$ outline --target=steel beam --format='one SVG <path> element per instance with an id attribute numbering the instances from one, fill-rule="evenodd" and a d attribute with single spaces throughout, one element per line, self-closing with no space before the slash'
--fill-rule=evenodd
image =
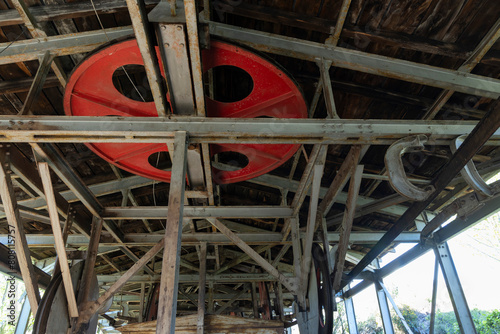
<path id="1" fill-rule="evenodd" d="M 394 334 L 394 330 L 391 317 L 389 306 L 387 301 L 387 297 L 385 291 L 380 285 L 376 283 L 375 286 L 380 314 L 381 316 L 384 329 L 384 333 L 389 334 Z"/>
<path id="2" fill-rule="evenodd" d="M 231 274 L 221 274 L 215 275 L 211 274 L 207 274 L 206 279 L 207 283 L 226 284 L 232 284 L 250 282 L 273 282 L 278 280 L 273 275 L 266 273 L 235 273 Z M 153 282 L 159 282 L 160 278 L 160 275 L 133 275 L 126 279 L 130 283 Z M 199 284 L 199 274 L 179 274 L 179 283 L 192 284 Z M 123 276 L 119 275 L 98 275 L 97 277 L 99 282 L 104 283 L 113 283 L 118 281 Z M 283 273 L 284 276 L 288 278 L 293 278 L 293 274 L 287 273 Z"/>
<path id="3" fill-rule="evenodd" d="M 114 116 L 103 118 L 77 116 L 0 116 L 0 142 L 22 142 L 37 143 L 48 142 L 52 143 L 67 142 L 78 143 L 97 142 L 172 143 L 175 131 L 185 131 L 190 133 L 190 143 L 292 143 L 315 144 L 359 144 L 386 145 L 406 136 L 416 134 L 427 134 L 430 143 L 436 145 L 447 144 L 460 135 L 470 133 L 478 123 L 473 121 L 364 120 L 351 119 L 347 120 L 333 119 L 247 119 L 187 117 L 158 118 L 142 117 L 126 118 Z M 499 145 L 500 130 L 494 133 L 491 144 Z"/>
<path id="4" fill-rule="evenodd" d="M 424 64 L 372 54 L 365 52 L 322 44 L 294 38 L 277 35 L 260 31 L 242 28 L 220 23 L 209 22 L 209 32 L 215 36 L 229 39 L 244 44 L 261 51 L 312 61 L 319 59 L 331 61 L 338 67 L 397 79 L 456 91 L 464 93 L 483 96 L 495 99 L 500 96 L 500 81 L 498 80 L 436 67 Z"/>
<path id="5" fill-rule="evenodd" d="M 251 233 L 237 233 L 238 237 L 248 244 L 255 245 L 267 245 L 271 244 L 275 245 L 279 244 L 290 245 L 290 241 L 282 241 L 281 233 L 277 232 L 271 232 Z M 183 233 L 182 238 L 183 245 L 195 246 L 202 242 L 206 242 L 211 244 L 228 245 L 232 243 L 226 236 L 221 233 Z M 145 246 L 152 246 L 161 240 L 162 234 L 140 233 L 128 233 L 123 236 L 124 243 L 128 246 L 132 247 Z M 384 234 L 384 232 L 351 232 L 350 241 L 354 244 L 375 244 Z M 27 234 L 26 238 L 29 246 L 42 248 L 49 247 L 53 247 L 55 238 L 51 235 L 41 234 Z M 403 232 L 393 241 L 399 243 L 418 243 L 420 240 L 420 232 Z M 69 234 L 67 243 L 74 247 L 81 247 L 88 245 L 88 237 L 80 234 Z M 100 243 L 100 247 L 118 246 L 122 244 L 108 237 L 101 237 Z M 328 232 L 328 238 L 329 242 L 334 244 L 339 242 L 340 237 L 338 232 Z M 0 243 L 6 244 L 8 240 L 8 234 L 0 234 Z M 314 240 L 318 242 L 321 240 Z"/>
<path id="6" fill-rule="evenodd" d="M 348 279 L 343 282 L 343 287 L 358 275 L 361 271 L 384 251 L 394 240 L 400 233 L 413 224 L 414 220 L 439 194 L 460 171 L 465 165 L 498 129 L 500 125 L 500 105 L 499 101 L 495 101 L 492 107 L 465 140 L 445 166 L 444 165 L 434 178 L 432 184 L 436 190 L 427 200 L 415 203 L 405 212 L 385 235 L 351 271 L 348 276 Z"/>
<path id="7" fill-rule="evenodd" d="M 481 204 L 481 208 L 464 217 L 458 217 L 454 220 L 434 233 L 431 242 L 420 243 L 415 246 L 388 264 L 376 271 L 376 276 L 380 278 L 386 277 L 398 269 L 403 267 L 414 260 L 423 255 L 432 249 L 432 242 L 439 243 L 445 242 L 473 225 L 489 216 L 497 211 L 500 206 L 500 196 L 497 195 L 496 197 Z M 345 293 L 346 298 L 351 297 L 363 290 L 372 284 L 373 282 L 366 279 Z"/>
<path id="8" fill-rule="evenodd" d="M 351 334 L 358 334 L 358 330 L 354 306 L 352 298 L 344 298 L 344 303 L 349 332 Z"/>
<path id="9" fill-rule="evenodd" d="M 283 218 L 292 216 L 292 209 L 289 207 L 273 206 L 232 206 L 224 207 L 202 206 L 197 207 L 193 206 L 188 206 L 184 208 L 184 217 L 192 219 L 209 218 Z M 104 208 L 102 217 L 109 220 L 130 219 L 139 219 L 143 218 L 152 219 L 163 219 L 172 209 L 168 207 L 143 207 L 110 207 Z"/>
<path id="10" fill-rule="evenodd" d="M 446 242 L 441 244 L 435 244 L 434 249 L 435 255 L 439 262 L 448 290 L 459 326 L 462 334 L 473 334 L 477 333 L 463 290 L 447 243 Z"/>

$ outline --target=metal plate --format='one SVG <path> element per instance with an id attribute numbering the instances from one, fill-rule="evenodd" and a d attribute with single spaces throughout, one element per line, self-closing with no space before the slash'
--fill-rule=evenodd
<path id="1" fill-rule="evenodd" d="M 33 328 L 33 334 L 42 334 L 65 333 L 70 326 L 70 321 L 68 313 L 68 306 L 61 275 L 52 280 L 43 297 L 40 303 L 38 311 L 35 317 L 35 322 Z M 71 267 L 70 272 L 73 284 L 73 289 L 76 291 L 83 269 L 84 261 L 81 261 Z M 98 286 L 97 277 L 94 275 L 90 295 L 90 300 L 96 300 L 98 296 Z M 98 316 L 96 314 L 90 321 L 86 333 L 93 334 L 96 332 Z"/>
<path id="2" fill-rule="evenodd" d="M 307 118 L 307 107 L 301 92 L 291 78 L 269 61 L 245 49 L 221 41 L 212 41 L 210 49 L 202 51 L 204 72 L 223 66 L 232 66 L 244 71 L 251 77 L 253 88 L 249 95 L 238 101 L 222 102 L 206 98 L 207 117 L 216 117 L 255 118 L 260 117 L 289 118 Z M 123 66 L 134 64 L 144 65 L 136 40 L 127 40 L 103 47 L 86 58 L 74 71 L 67 85 L 64 100 L 65 114 L 79 116 L 89 116 L 158 117 L 154 102 L 143 102 L 132 99 L 122 94 L 113 83 L 113 74 Z M 213 168 L 214 181 L 220 183 L 240 182 L 267 173 L 287 161 L 298 149 L 300 145 L 262 144 L 232 145 L 211 145 L 211 157 L 229 152 L 236 152 L 239 156 L 244 155 L 249 162 L 237 170 L 224 170 Z M 155 153 L 169 151 L 165 144 L 92 143 L 86 145 L 104 159 L 129 172 L 160 181 L 170 182 L 170 172 L 155 167 L 147 160 Z M 263 134 L 274 131 L 271 127 L 262 129 Z"/>

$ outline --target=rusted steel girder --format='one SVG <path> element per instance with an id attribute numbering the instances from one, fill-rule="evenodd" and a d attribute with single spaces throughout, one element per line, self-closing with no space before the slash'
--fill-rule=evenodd
<path id="1" fill-rule="evenodd" d="M 424 201 L 414 203 L 398 220 L 393 226 L 366 255 L 351 271 L 341 285 L 341 289 L 346 286 L 351 281 L 369 264 L 383 252 L 395 239 L 399 234 L 414 223 L 414 219 L 431 203 L 448 184 L 464 167 L 500 126 L 500 101 L 496 100 L 487 113 L 472 131 L 445 166 L 442 167 L 431 183 L 437 189 Z"/>

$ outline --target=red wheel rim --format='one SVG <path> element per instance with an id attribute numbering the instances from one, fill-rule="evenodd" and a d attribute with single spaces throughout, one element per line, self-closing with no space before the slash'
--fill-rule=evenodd
<path id="1" fill-rule="evenodd" d="M 281 70 L 260 56 L 239 47 L 219 41 L 212 41 L 210 49 L 202 51 L 204 72 L 219 66 L 235 66 L 249 74 L 253 82 L 253 89 L 248 96 L 239 101 L 227 103 L 206 98 L 207 117 L 217 117 L 251 118 L 258 117 L 291 118 L 307 118 L 307 107 L 300 91 L 292 80 Z M 74 71 L 67 85 L 64 100 L 64 108 L 67 115 L 86 116 L 158 117 L 154 102 L 141 102 L 130 99 L 117 90 L 112 81 L 113 73 L 123 65 L 144 65 L 136 40 L 127 40 L 102 48 L 85 59 Z M 287 161 L 298 149 L 300 145 L 264 144 L 212 144 L 210 148 L 212 157 L 223 152 L 235 152 L 245 155 L 249 164 L 238 170 L 224 170 L 213 168 L 214 181 L 221 184 L 244 181 L 269 172 Z M 170 182 L 170 171 L 159 170 L 149 163 L 148 159 L 152 154 L 169 151 L 166 144 L 104 143 L 90 143 L 86 145 L 102 158 L 129 172 L 149 178 L 166 182 Z M 272 131 L 271 127 L 262 131 Z"/>

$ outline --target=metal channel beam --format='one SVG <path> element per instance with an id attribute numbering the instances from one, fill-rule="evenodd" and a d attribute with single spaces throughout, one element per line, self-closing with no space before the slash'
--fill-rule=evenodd
<path id="1" fill-rule="evenodd" d="M 97 142 L 172 143 L 175 131 L 184 131 L 190 133 L 190 143 L 291 143 L 314 144 L 359 144 L 386 145 L 410 135 L 425 134 L 429 137 L 429 143 L 435 145 L 448 144 L 457 137 L 471 132 L 478 123 L 473 121 L 368 120 L 314 119 L 247 119 L 188 117 L 157 118 L 143 117 L 128 118 L 118 117 L 101 118 L 73 116 L 0 116 L 0 142 L 32 143 L 41 142 L 69 142 L 76 143 Z M 493 133 L 494 144 L 499 145 L 500 130 Z"/>
<path id="2" fill-rule="evenodd" d="M 443 243 L 470 227 L 494 213 L 499 211 L 500 203 L 500 196 L 495 196 L 497 197 L 487 200 L 480 209 L 474 211 L 466 217 L 456 218 L 455 220 L 434 233 L 432 240 L 436 243 Z M 386 277 L 398 269 L 403 267 L 426 253 L 432 249 L 432 243 L 427 242 L 425 243 L 420 243 L 383 267 L 376 271 L 376 275 L 380 278 Z M 345 293 L 346 298 L 351 297 L 363 290 L 372 284 L 373 282 L 366 279 Z"/>
<path id="3" fill-rule="evenodd" d="M 206 279 L 207 282 L 214 282 L 218 284 L 227 284 L 251 282 L 273 282 L 278 280 L 273 275 L 266 273 L 235 273 L 233 274 L 221 274 L 215 275 L 211 274 L 207 274 Z M 160 275 L 134 275 L 127 279 L 127 282 L 131 283 L 152 282 L 159 282 L 160 278 Z M 199 275 L 195 274 L 179 274 L 179 283 L 199 284 Z M 120 279 L 121 275 L 98 275 L 97 278 L 100 283 L 112 283 L 116 282 Z M 294 276 L 289 273 L 282 273 L 286 277 L 291 278 Z"/>
<path id="4" fill-rule="evenodd" d="M 211 244 L 226 245 L 232 243 L 226 236 L 220 233 L 183 233 L 182 238 L 183 245 L 199 245 L 200 242 L 206 242 Z M 281 232 L 266 232 L 264 233 L 237 233 L 238 237 L 248 244 L 254 245 L 281 244 L 290 244 L 289 241 L 282 242 Z M 161 234 L 141 233 L 135 234 L 124 234 L 123 239 L 126 245 L 131 247 L 142 246 L 151 246 L 160 241 L 163 236 Z M 351 232 L 350 241 L 354 244 L 372 244 L 377 242 L 384 234 L 384 232 Z M 32 234 L 26 235 L 28 245 L 32 247 L 38 247 L 42 248 L 54 246 L 54 235 Z M 394 242 L 403 243 L 418 243 L 420 240 L 420 233 L 416 232 L 404 232 L 396 238 Z M 88 245 L 88 237 L 80 234 L 69 234 L 67 242 L 71 247 L 79 247 Z M 115 247 L 122 244 L 108 237 L 101 237 L 100 243 L 100 247 Z M 330 243 L 339 243 L 339 233 L 333 232 L 328 233 L 328 239 Z M 0 243 L 6 244 L 8 241 L 8 234 L 0 234 Z"/>
<path id="5" fill-rule="evenodd" d="M 348 275 L 347 280 L 343 281 L 343 287 L 352 280 L 368 265 L 376 258 L 393 242 L 395 237 L 411 225 L 416 217 L 428 206 L 460 171 L 465 165 L 486 142 L 498 129 L 500 125 L 500 105 L 499 101 L 495 101 L 493 105 L 480 122 L 468 136 L 464 142 L 448 162 L 433 179 L 432 184 L 436 190 L 427 200 L 414 203 L 398 220 L 395 224 L 384 236 L 352 270 Z"/>
<path id="6" fill-rule="evenodd" d="M 497 99 L 500 95 L 500 81 L 494 79 L 411 62 L 342 48 L 253 30 L 245 29 L 219 23 L 209 22 L 210 33 L 216 36 L 227 38 L 250 46 L 259 50 L 314 61 L 322 58 L 333 62 L 335 66 L 394 78 L 457 91 Z M 106 32 L 97 31 L 22 41 L 15 42 L 0 55 L 0 64 L 32 60 L 36 59 L 39 54 L 49 50 L 56 56 L 87 52 L 110 40 L 132 34 L 132 28 L 126 28 L 107 29 Z M 0 44 L 0 49 L 4 49 L 10 42 Z"/>
<path id="7" fill-rule="evenodd" d="M 184 208 L 184 217 L 193 219 L 198 218 L 280 218 L 293 216 L 291 207 L 269 206 L 241 206 L 223 207 L 203 206 L 197 207 L 191 206 Z M 108 207 L 103 210 L 103 218 L 111 220 L 128 219 L 138 219 L 142 218 L 153 219 L 161 219 L 167 216 L 170 211 L 169 207 L 146 207 Z"/>
<path id="8" fill-rule="evenodd" d="M 435 255 L 439 262 L 448 290 L 459 326 L 462 334 L 476 334 L 476 329 L 460 282 L 458 274 L 456 269 L 447 243 L 446 242 L 441 244 L 436 244 L 434 248 Z"/>
<path id="9" fill-rule="evenodd" d="M 312 61 L 322 59 L 333 62 L 334 66 L 397 79 L 453 90 L 464 93 L 488 97 L 495 99 L 500 96 L 500 81 L 492 78 L 488 78 L 427 65 L 368 53 L 289 37 L 212 22 L 209 22 L 209 30 L 212 35 L 229 39 L 244 44 L 261 51 Z"/>

